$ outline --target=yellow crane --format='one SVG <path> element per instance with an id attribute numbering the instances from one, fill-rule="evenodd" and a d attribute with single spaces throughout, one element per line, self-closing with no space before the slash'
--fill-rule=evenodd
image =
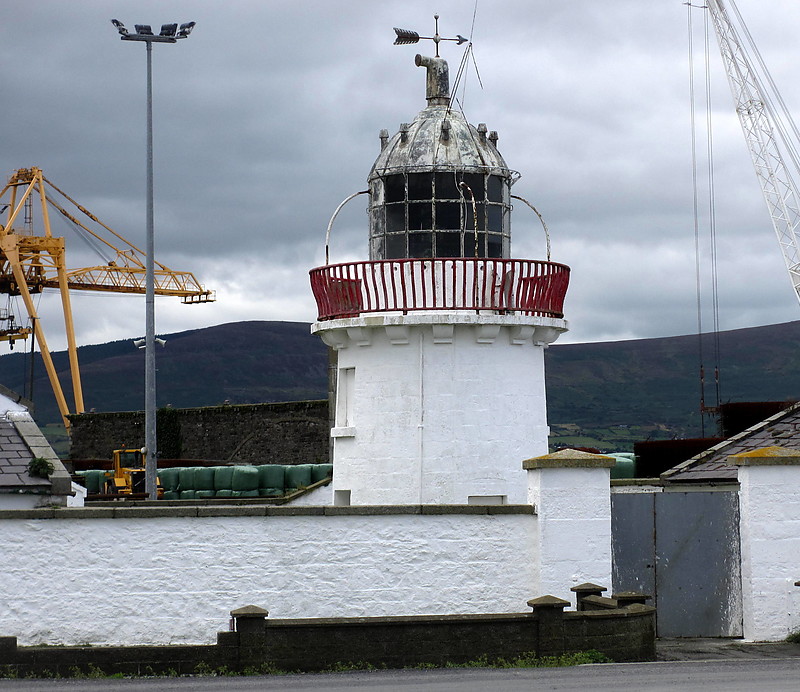
<path id="1" fill-rule="evenodd" d="M 68 415 L 70 411 L 48 348 L 44 331 L 32 297 L 47 288 L 59 289 L 64 319 L 75 413 L 82 413 L 84 408 L 69 290 L 82 290 L 137 294 L 145 294 L 145 253 L 117 233 L 48 180 L 38 167 L 14 171 L 0 194 L 0 219 L 6 222 L 0 224 L 0 294 L 22 297 L 64 424 L 69 427 Z M 54 209 L 86 237 L 105 258 L 104 264 L 67 270 L 64 237 L 54 237 L 51 231 L 49 208 Z M 180 296 L 185 304 L 214 302 L 214 293 L 202 287 L 192 273 L 173 270 L 156 261 L 155 266 L 155 295 Z M 27 338 L 32 328 L 16 326 L 12 320 L 0 317 L 10 322 L 0 332 L 0 342 Z M 41 228 L 35 229 L 33 218 L 36 206 L 40 206 Z M 78 215 L 86 217 L 89 221 L 80 221 Z M 69 212 L 66 207 L 73 207 L 76 211 Z"/>

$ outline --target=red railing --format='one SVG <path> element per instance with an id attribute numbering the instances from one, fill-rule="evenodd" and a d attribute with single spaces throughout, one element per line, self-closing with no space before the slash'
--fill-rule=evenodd
<path id="1" fill-rule="evenodd" d="M 569 281 L 569 267 L 557 263 L 533 260 L 452 258 L 448 259 L 406 259 L 356 262 L 322 266 L 310 271 L 311 286 L 318 306 L 319 320 L 358 316 L 365 313 L 446 310 L 488 311 L 562 318 L 563 304 Z"/>

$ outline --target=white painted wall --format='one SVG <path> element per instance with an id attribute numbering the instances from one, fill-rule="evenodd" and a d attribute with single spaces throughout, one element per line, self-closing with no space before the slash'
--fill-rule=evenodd
<path id="1" fill-rule="evenodd" d="M 538 580 L 535 589 L 537 593 L 553 595 L 576 602 L 575 595 L 568 589 L 581 583 L 590 582 L 611 589 L 612 583 L 610 468 L 563 467 L 532 469 L 528 471 L 529 502 L 535 504 L 538 516 L 537 551 L 539 558 Z"/>
<path id="2" fill-rule="evenodd" d="M 486 496 L 499 497 L 512 504 L 527 503 L 526 479 L 519 460 L 547 452 L 549 429 L 547 425 L 544 371 L 544 347 L 567 328 L 563 320 L 517 316 L 442 313 L 438 314 L 383 315 L 315 323 L 313 330 L 338 352 L 339 383 L 334 441 L 334 492 L 350 495 L 350 504 L 465 504 Z"/>
<path id="3" fill-rule="evenodd" d="M 278 618 L 508 612 L 525 612 L 527 599 L 541 595 L 534 590 L 536 516 L 529 514 L 407 514 L 324 516 L 249 516 L 133 518 L 81 518 L 99 510 L 61 508 L 58 520 L 0 519 L 0 635 L 17 636 L 21 644 L 136 644 L 213 643 L 216 631 L 227 629 L 230 610 L 248 604 L 260 605 Z"/>
<path id="4" fill-rule="evenodd" d="M 4 394 L 0 394 L 0 416 L 6 416 L 10 412 L 27 412 L 27 407 L 13 400 Z"/>
<path id="5" fill-rule="evenodd" d="M 742 589 L 744 636 L 750 640 L 782 640 L 795 628 L 800 627 L 800 618 L 795 614 L 798 606 L 800 587 L 795 587 L 794 582 L 800 580 L 800 464 L 788 465 L 745 465 L 738 468 L 740 488 L 740 526 L 742 565 Z"/>
<path id="6" fill-rule="evenodd" d="M 23 493 L 2 493 L 0 496 L 0 510 L 11 510 L 34 509 L 38 507 L 49 500 L 50 496 L 45 494 Z"/>

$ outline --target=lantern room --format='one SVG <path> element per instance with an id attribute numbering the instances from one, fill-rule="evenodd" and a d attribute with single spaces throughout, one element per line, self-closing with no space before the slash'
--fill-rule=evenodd
<path id="1" fill-rule="evenodd" d="M 440 58 L 428 58 L 417 54 L 415 63 L 427 69 L 426 94 L 428 104 L 411 123 L 403 123 L 398 131 L 390 140 L 386 130 L 381 131 L 381 152 L 369 175 L 370 259 L 477 257 L 504 258 L 510 257 L 510 188 L 516 176 L 509 170 L 497 149 L 497 132 L 487 133 L 486 124 L 470 125 L 459 111 L 451 108 L 447 62 Z"/>

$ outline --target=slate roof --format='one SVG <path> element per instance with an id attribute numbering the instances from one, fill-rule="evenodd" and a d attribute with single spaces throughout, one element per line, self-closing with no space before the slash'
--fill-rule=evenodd
<path id="1" fill-rule="evenodd" d="M 784 410 L 760 422 L 661 474 L 663 480 L 679 483 L 718 482 L 737 482 L 737 468 L 727 463 L 728 456 L 765 447 L 778 446 L 800 449 L 800 403 L 796 403 Z"/>
<path id="2" fill-rule="evenodd" d="M 15 489 L 21 490 L 30 489 L 49 489 L 51 484 L 48 479 L 30 477 L 27 472 L 27 464 L 35 457 L 12 421 L 0 420 L 0 491 Z"/>
<path id="3" fill-rule="evenodd" d="M 0 384 L 0 499 L 6 494 L 34 494 L 42 496 L 41 501 L 51 504 L 62 504 L 67 502 L 67 496 L 72 495 L 71 477 L 31 416 L 26 406 L 27 402 Z M 53 473 L 47 478 L 36 478 L 29 475 L 27 469 L 29 462 L 35 457 L 42 457 L 49 460 L 53 466 Z"/>

